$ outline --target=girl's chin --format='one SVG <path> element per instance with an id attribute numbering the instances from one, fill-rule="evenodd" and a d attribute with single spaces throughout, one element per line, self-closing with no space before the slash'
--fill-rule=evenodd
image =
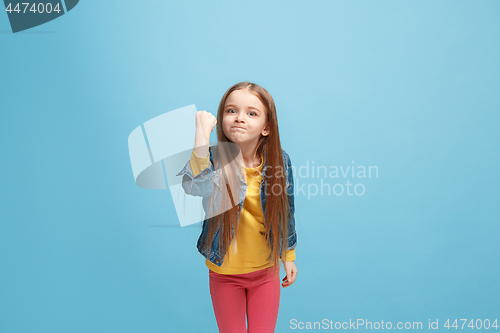
<path id="1" fill-rule="evenodd" d="M 232 131 L 228 134 L 230 135 L 226 135 L 227 139 L 234 143 L 242 143 L 247 141 L 247 140 L 246 136 L 241 135 L 244 133 L 240 133 L 243 131 Z"/>
<path id="2" fill-rule="evenodd" d="M 237 135 L 237 133 L 235 136 L 235 133 L 231 133 L 231 135 L 227 137 L 231 140 L 235 142 L 242 142 L 246 140 L 244 139 L 243 139 L 241 135 Z"/>

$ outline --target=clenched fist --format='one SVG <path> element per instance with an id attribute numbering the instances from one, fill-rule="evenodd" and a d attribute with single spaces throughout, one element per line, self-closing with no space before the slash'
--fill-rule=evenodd
<path id="1" fill-rule="evenodd" d="M 198 111 L 195 116 L 196 120 L 196 131 L 201 130 L 205 136 L 205 137 L 209 137 L 214 128 L 217 123 L 217 121 L 216 117 L 209 112 L 202 110 L 203 111 Z"/>

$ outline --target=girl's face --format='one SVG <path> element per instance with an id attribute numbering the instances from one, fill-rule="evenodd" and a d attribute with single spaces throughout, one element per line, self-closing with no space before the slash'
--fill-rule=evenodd
<path id="1" fill-rule="evenodd" d="M 228 139 L 237 144 L 241 147 L 244 146 L 251 148 L 255 147 L 261 135 L 266 136 L 269 134 L 269 127 L 267 123 L 265 107 L 257 96 L 246 90 L 235 90 L 227 97 L 223 113 L 223 119 L 222 124 L 224 133 Z"/>

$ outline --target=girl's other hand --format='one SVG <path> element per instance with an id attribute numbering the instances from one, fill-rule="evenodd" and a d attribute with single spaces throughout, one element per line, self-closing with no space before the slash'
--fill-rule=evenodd
<path id="1" fill-rule="evenodd" d="M 283 279 L 284 282 L 282 284 L 283 288 L 287 287 L 294 283 L 296 278 L 297 273 L 297 269 L 295 264 L 293 260 L 289 262 L 283 262 L 283 265 L 287 275 Z"/>
<path id="2" fill-rule="evenodd" d="M 217 121 L 216 117 L 209 112 L 202 110 L 203 111 L 198 111 L 195 116 L 196 120 L 196 129 L 198 130 L 202 130 L 205 135 L 206 136 L 210 136 L 210 134 L 213 130 L 217 122 Z"/>

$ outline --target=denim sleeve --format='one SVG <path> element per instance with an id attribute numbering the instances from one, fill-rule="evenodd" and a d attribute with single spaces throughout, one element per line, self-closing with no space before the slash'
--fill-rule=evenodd
<path id="1" fill-rule="evenodd" d="M 212 162 L 210 158 L 208 167 L 204 169 L 197 175 L 193 177 L 193 171 L 191 167 L 191 160 L 187 161 L 186 165 L 184 167 L 176 176 L 182 176 L 182 186 L 186 194 L 195 196 L 206 197 L 210 196 L 212 192 L 214 180 L 216 173 L 214 169 Z"/>
<path id="2" fill-rule="evenodd" d="M 297 238 L 295 228 L 295 218 L 294 195 L 294 182 L 293 177 L 292 164 L 289 156 L 287 154 L 286 162 L 288 166 L 288 182 L 290 185 L 287 191 L 288 197 L 288 201 L 290 209 L 291 216 L 289 217 L 288 224 L 288 243 L 287 250 L 295 249 L 297 242 Z"/>

